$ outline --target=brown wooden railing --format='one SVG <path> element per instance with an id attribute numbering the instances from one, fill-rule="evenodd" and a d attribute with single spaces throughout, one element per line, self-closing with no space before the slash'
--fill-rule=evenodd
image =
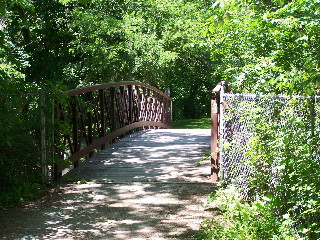
<path id="1" fill-rule="evenodd" d="M 94 151 L 98 149 L 102 149 L 126 133 L 135 129 L 139 130 L 149 128 L 170 128 L 172 117 L 172 99 L 159 90 L 146 84 L 135 82 L 117 82 L 115 83 L 106 83 L 67 91 L 67 99 L 61 103 L 56 103 L 55 115 L 57 132 L 55 136 L 56 153 L 58 159 L 69 159 L 74 166 L 77 167 L 81 158 L 92 156 Z M 62 177 L 62 171 L 65 166 L 61 164 L 55 164 L 55 179 Z"/>
<path id="2" fill-rule="evenodd" d="M 230 88 L 228 83 L 224 81 L 218 84 L 212 91 L 211 98 L 211 178 L 212 182 L 218 182 L 219 180 L 220 161 L 220 146 L 219 142 L 220 134 L 220 117 L 223 105 L 223 103 L 219 100 L 222 98 L 220 98 L 223 93 L 227 93 L 231 92 L 231 88 Z"/>

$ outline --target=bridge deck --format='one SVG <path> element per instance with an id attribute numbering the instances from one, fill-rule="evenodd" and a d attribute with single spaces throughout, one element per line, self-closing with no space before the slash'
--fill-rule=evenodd
<path id="1" fill-rule="evenodd" d="M 25 206 L 0 213 L 0 238 L 5 239 L 110 239 L 114 240 L 129 239 L 166 239 L 189 239 L 192 234 L 199 229 L 199 224 L 207 217 L 213 216 L 211 211 L 204 211 L 202 206 L 203 202 L 213 189 L 209 179 L 209 162 L 205 162 L 200 166 L 196 166 L 196 161 L 201 159 L 201 155 L 210 149 L 210 130 L 147 130 L 122 140 L 102 151 L 77 169 L 68 173 L 69 177 L 73 175 L 78 178 L 90 180 L 89 182 L 61 184 L 54 192 L 37 202 Z"/>
<path id="2" fill-rule="evenodd" d="M 210 130 L 203 130 L 199 129 L 195 130 L 183 129 L 161 129 L 156 130 L 147 130 L 139 132 L 130 137 L 125 138 L 113 145 L 100 152 L 83 165 L 74 170 L 72 174 L 82 179 L 86 179 L 101 182 L 194 182 L 206 182 L 210 181 L 210 169 L 209 164 L 197 164 L 197 161 L 201 160 L 202 155 L 210 152 Z"/>

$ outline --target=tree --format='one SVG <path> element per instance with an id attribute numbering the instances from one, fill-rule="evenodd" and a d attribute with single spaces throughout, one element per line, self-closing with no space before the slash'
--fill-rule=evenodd
<path id="1" fill-rule="evenodd" d="M 209 112 L 208 102 L 210 89 L 215 85 L 211 77 L 212 65 L 210 61 L 210 49 L 206 38 L 202 33 L 202 26 L 209 14 L 209 5 L 207 1 L 189 1 L 185 0 L 175 1 L 171 0 L 165 1 L 156 1 L 146 0 L 138 2 L 126 1 L 116 3 L 108 1 L 100 0 L 84 6 L 79 6 L 72 11 L 71 30 L 75 38 L 70 44 L 70 50 L 77 60 L 69 63 L 65 69 L 66 79 L 75 79 L 79 86 L 94 83 L 129 80 L 148 83 L 161 89 L 170 87 L 174 103 L 174 117 L 198 117 Z M 106 7 L 111 3 L 113 7 Z"/>
<path id="2" fill-rule="evenodd" d="M 235 87 L 238 91 L 261 92 L 301 93 L 312 94 L 316 92 L 319 87 L 319 41 L 319 3 L 311 0 L 301 1 L 278 1 L 272 2 L 266 1 L 262 6 L 255 1 L 217 1 L 208 28 L 208 34 L 211 38 L 213 46 L 212 59 L 216 66 L 215 77 L 233 82 Z"/>

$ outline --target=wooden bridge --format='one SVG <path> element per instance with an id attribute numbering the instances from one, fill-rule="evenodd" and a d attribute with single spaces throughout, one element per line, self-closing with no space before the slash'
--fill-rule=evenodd
<path id="1" fill-rule="evenodd" d="M 126 134 L 131 133 L 137 130 L 155 128 L 170 128 L 172 117 L 172 99 L 157 89 L 149 85 L 135 82 L 118 82 L 116 83 L 108 83 L 70 90 L 65 94 L 68 96 L 61 101 L 56 101 L 55 120 L 55 154 L 57 159 L 67 159 L 71 161 L 76 168 L 79 164 L 79 159 L 92 157 L 95 150 L 104 148 Z M 56 164 L 54 171 L 55 179 L 61 178 L 64 164 Z"/>
<path id="2" fill-rule="evenodd" d="M 149 85 L 135 82 L 119 82 L 96 85 L 67 91 L 66 96 L 62 101 L 56 101 L 55 120 L 55 158 L 69 161 L 77 168 L 81 159 L 90 159 L 94 153 L 117 141 L 126 135 L 149 129 L 169 129 L 172 121 L 172 99 L 161 91 Z M 88 178 L 93 174 L 95 179 L 102 168 L 109 172 L 103 175 L 107 181 L 118 181 L 128 175 L 120 168 L 115 168 L 116 164 L 120 165 L 129 158 L 132 152 L 141 154 L 135 157 L 139 162 L 130 161 L 133 177 L 137 179 L 144 178 L 149 181 L 169 180 L 168 176 L 151 177 L 150 172 L 156 173 L 158 164 L 174 164 L 169 160 L 174 158 L 181 176 L 176 175 L 174 179 L 178 181 L 193 175 L 193 169 L 185 170 L 190 172 L 183 177 L 181 173 L 188 167 L 195 157 L 201 158 L 201 153 L 205 151 L 209 156 L 210 149 L 204 150 L 210 146 L 210 139 L 205 138 L 203 132 L 167 131 L 143 131 L 139 134 L 134 135 L 136 139 L 126 145 L 122 140 L 122 145 L 111 157 L 118 157 L 110 163 L 105 163 L 91 172 Z M 138 171 L 143 155 L 145 159 L 151 158 L 144 165 L 150 168 L 144 177 L 139 177 L 143 173 L 137 173 L 135 177 L 132 171 Z M 210 162 L 207 166 L 208 170 L 195 174 L 197 183 L 201 180 L 197 178 L 202 175 L 202 180 L 218 172 L 210 171 Z M 54 171 L 55 180 L 62 177 L 65 164 L 55 164 Z M 97 162 L 95 157 L 90 160 L 90 167 Z M 97 156 L 105 155 L 112 150 L 108 149 Z M 205 136 L 209 137 L 211 130 L 207 130 Z M 123 177 L 112 178 L 115 173 Z M 160 158 L 156 156 L 166 156 L 167 159 Z M 174 149 L 180 152 L 185 155 L 178 154 Z M 211 177 L 216 181 L 218 177 Z M 80 174 L 80 170 L 76 171 Z"/>
<path id="3" fill-rule="evenodd" d="M 84 165 L 80 166 L 68 175 L 72 175 L 77 179 L 86 179 L 90 181 L 113 183 L 146 182 L 177 183 L 210 183 L 210 159 L 203 157 L 204 154 L 209 155 L 210 147 L 210 129 L 198 129 L 194 130 L 186 129 L 151 129 L 149 130 L 143 130 L 125 138 L 110 146 L 89 159 Z"/>
<path id="4" fill-rule="evenodd" d="M 199 224 L 207 217 L 213 216 L 211 212 L 205 211 L 202 206 L 205 199 L 214 190 L 210 178 L 210 159 L 202 158 L 202 154 L 210 154 L 210 129 L 169 129 L 171 122 L 171 99 L 160 91 L 144 84 L 126 82 L 120 83 L 106 84 L 68 91 L 68 97 L 62 102 L 56 102 L 55 120 L 58 131 L 55 135 L 55 150 L 58 157 L 71 160 L 75 168 L 62 177 L 63 168 L 61 164 L 55 166 L 55 178 L 61 178 L 62 184 L 47 197 L 38 202 L 0 214 L 0 238 L 8 239 L 189 239 L 199 228 Z M 65 144 L 69 148 L 62 148 Z M 81 159 L 87 159 L 84 163 Z"/>
<path id="5" fill-rule="evenodd" d="M 146 129 L 127 136 L 101 151 L 76 168 L 66 174 L 61 180 L 61 184 L 47 196 L 36 202 L 4 212 L 0 212 L 0 239 L 110 239 L 114 240 L 129 239 L 148 239 L 152 240 L 189 239 L 198 231 L 200 223 L 207 217 L 212 217 L 213 213 L 204 210 L 203 203 L 214 188 L 210 180 L 210 159 L 199 163 L 201 155 L 210 151 L 210 129 L 201 130 L 175 129 Z"/>

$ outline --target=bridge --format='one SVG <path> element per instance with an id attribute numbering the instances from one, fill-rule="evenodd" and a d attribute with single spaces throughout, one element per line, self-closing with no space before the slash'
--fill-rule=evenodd
<path id="1" fill-rule="evenodd" d="M 207 170 L 193 174 L 192 169 L 186 170 L 187 174 L 183 177 L 181 174 L 182 170 L 190 166 L 190 162 L 195 161 L 195 157 L 200 158 L 202 152 L 207 151 L 208 156 L 210 149 L 204 149 L 210 146 L 210 138 L 204 138 L 202 131 L 192 132 L 170 130 L 166 131 L 142 131 L 153 129 L 170 129 L 172 120 L 172 99 L 164 93 L 150 85 L 134 82 L 118 82 L 97 85 L 66 91 L 66 97 L 61 101 L 56 101 L 55 120 L 56 124 L 55 145 L 56 158 L 70 161 L 76 169 L 84 159 L 90 159 L 90 164 L 86 164 L 86 168 L 92 167 L 92 162 L 97 163 L 96 157 L 92 158 L 95 152 L 103 149 L 127 135 L 141 130 L 141 134 L 133 134 L 135 141 L 130 138 L 132 142 L 117 148 L 111 157 L 119 156 L 110 163 L 105 163 L 104 167 L 100 166 L 96 169 L 92 170 L 89 176 L 83 176 L 83 178 L 94 176 L 93 178 L 97 178 L 96 174 L 102 172 L 107 181 L 119 181 L 111 178 L 115 174 L 122 175 L 122 179 L 129 174 L 122 171 L 129 168 L 115 168 L 116 164 L 121 165 L 127 158 L 135 172 L 139 167 L 138 162 L 150 158 L 148 164 L 154 175 L 159 164 L 173 164 L 159 156 L 165 156 L 169 159 L 174 158 L 181 178 L 176 177 L 177 181 L 183 179 L 187 176 L 203 176 L 202 180 L 197 179 L 196 182 L 204 180 L 214 172 L 207 173 L 210 169 L 208 163 Z M 62 177 L 66 164 L 56 164 L 54 168 L 54 175 L 56 180 Z M 135 149 L 137 153 L 137 163 L 130 159 L 130 154 Z M 144 179 L 157 181 L 169 179 L 153 176 Z M 209 137 L 211 131 L 207 130 L 205 136 Z M 100 156 L 112 149 L 107 148 Z M 184 158 L 180 157 L 180 152 L 184 154 Z M 137 179 L 143 173 L 133 177 Z M 154 157 L 158 160 L 150 160 Z M 100 170 L 104 168 L 107 172 Z M 148 155 L 149 151 L 153 153 Z M 176 161 L 181 158 L 180 162 Z M 166 145 L 169 141 L 170 145 Z"/>
<path id="2" fill-rule="evenodd" d="M 155 88 L 149 85 L 135 82 L 119 82 L 115 83 L 108 83 L 70 90 L 66 92 L 66 97 L 56 101 L 55 118 L 55 158 L 70 160 L 75 167 L 78 167 L 80 159 L 92 157 L 95 150 L 104 148 L 117 140 L 127 134 L 137 130 L 155 128 L 170 128 L 172 117 L 172 99 L 162 92 Z M 55 179 L 61 178 L 64 165 L 60 164 L 56 164 L 54 170 Z"/>
<path id="3" fill-rule="evenodd" d="M 199 229 L 199 224 L 207 217 L 213 216 L 211 212 L 203 211 L 203 202 L 213 189 L 211 181 L 210 159 L 202 158 L 203 153 L 209 155 L 211 129 L 170 129 L 172 114 L 172 99 L 157 89 L 145 84 L 129 82 L 103 84 L 71 90 L 55 102 L 55 153 L 57 158 L 64 159 L 64 163 L 56 163 L 53 169 L 55 178 L 60 181 L 59 187 L 53 190 L 50 196 L 31 204 L 0 214 L 0 237 L 7 239 L 176 239 L 187 239 Z M 70 170 L 70 163 L 74 169 Z"/>

